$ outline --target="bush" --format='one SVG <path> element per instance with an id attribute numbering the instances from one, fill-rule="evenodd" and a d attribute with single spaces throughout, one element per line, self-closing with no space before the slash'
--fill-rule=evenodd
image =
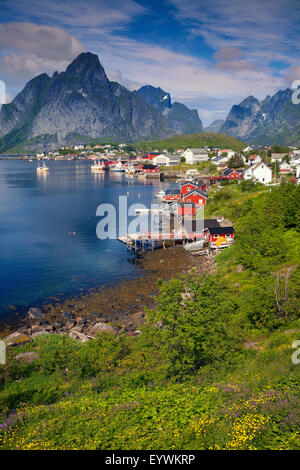
<path id="1" fill-rule="evenodd" d="M 217 361 L 223 361 L 232 357 L 239 343 L 228 326 L 230 316 L 235 312 L 237 305 L 220 285 L 217 278 L 213 276 L 194 280 L 190 278 L 186 288 L 186 281 L 178 279 L 163 283 L 160 289 L 160 294 L 157 299 L 157 309 L 148 312 L 148 324 L 141 338 L 142 346 L 160 352 L 161 359 L 168 362 L 167 368 L 170 374 L 181 376 L 196 370 L 204 365 Z"/>
<path id="2" fill-rule="evenodd" d="M 257 185 L 253 180 L 242 180 L 240 184 L 241 191 L 243 192 L 247 191 L 251 191 L 255 189 L 256 189 Z"/>

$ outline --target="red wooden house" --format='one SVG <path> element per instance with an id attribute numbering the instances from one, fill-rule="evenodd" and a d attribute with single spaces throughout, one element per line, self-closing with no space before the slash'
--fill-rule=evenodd
<path id="1" fill-rule="evenodd" d="M 220 225 L 217 219 L 193 219 L 187 218 L 183 220 L 183 225 L 186 232 L 189 238 L 201 238 L 207 240 L 206 233 L 208 228 L 213 227 L 217 228 L 221 226 Z"/>
<path id="2" fill-rule="evenodd" d="M 198 188 L 203 191 L 206 191 L 207 189 L 207 185 L 202 181 L 200 181 L 196 183 Z"/>
<path id="3" fill-rule="evenodd" d="M 154 157 L 158 156 L 159 155 L 161 154 L 159 153 L 155 153 L 151 152 L 153 153 L 148 153 L 143 155 L 140 157 L 141 161 L 152 161 Z"/>
<path id="4" fill-rule="evenodd" d="M 164 201 L 169 202 L 180 201 L 181 199 L 181 194 L 180 189 L 169 189 L 165 191 Z"/>
<path id="5" fill-rule="evenodd" d="M 158 166 L 150 164 L 144 164 L 141 169 L 143 173 L 148 174 L 159 174 L 160 172 L 160 168 Z"/>
<path id="6" fill-rule="evenodd" d="M 197 188 L 195 188 L 188 192 L 182 197 L 182 201 L 185 203 L 193 203 L 197 205 L 206 205 L 206 204 L 208 197 L 206 192 L 202 191 Z"/>
<path id="7" fill-rule="evenodd" d="M 233 227 L 229 226 L 228 227 L 224 227 L 218 226 L 220 227 L 208 227 L 205 231 L 205 237 L 206 241 L 210 244 L 211 248 L 223 248 L 228 246 L 233 242 L 234 238 L 234 231 Z"/>
<path id="8" fill-rule="evenodd" d="M 241 179 L 243 176 L 243 170 L 241 169 L 227 168 L 223 171 L 222 176 L 227 178 L 230 179 Z"/>
<path id="9" fill-rule="evenodd" d="M 208 188 L 207 187 L 206 184 L 201 181 L 196 183 L 195 181 L 195 183 L 187 181 L 188 182 L 181 183 L 180 186 L 181 193 L 182 197 L 193 189 L 198 189 L 204 191 Z"/>

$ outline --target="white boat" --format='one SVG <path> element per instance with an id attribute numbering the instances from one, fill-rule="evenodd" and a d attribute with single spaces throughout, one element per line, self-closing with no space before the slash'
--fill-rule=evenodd
<path id="1" fill-rule="evenodd" d="M 155 197 L 163 199 L 165 196 L 165 191 L 161 190 L 160 192 L 155 195 Z"/>
<path id="2" fill-rule="evenodd" d="M 44 172 L 49 171 L 49 169 L 46 165 L 44 161 L 43 162 L 42 166 L 41 164 L 40 166 L 40 162 L 38 162 L 38 166 L 36 170 L 38 172 Z"/>
<path id="3" fill-rule="evenodd" d="M 96 161 L 92 164 L 94 165 L 91 165 L 91 170 L 102 170 L 104 169 L 104 165 L 99 162 L 100 161 Z"/>
<path id="4" fill-rule="evenodd" d="M 135 166 L 127 166 L 125 170 L 125 174 L 128 176 L 132 176 L 135 175 L 136 171 L 134 167 Z"/>
<path id="5" fill-rule="evenodd" d="M 119 162 L 115 165 L 110 167 L 110 171 L 115 172 L 123 172 L 126 170 L 123 167 L 122 163 L 120 162 Z"/>
<path id="6" fill-rule="evenodd" d="M 184 249 L 188 251 L 197 251 L 202 250 L 202 249 L 204 245 L 205 240 L 203 239 L 201 239 L 195 242 L 187 243 L 189 244 L 184 245 Z"/>

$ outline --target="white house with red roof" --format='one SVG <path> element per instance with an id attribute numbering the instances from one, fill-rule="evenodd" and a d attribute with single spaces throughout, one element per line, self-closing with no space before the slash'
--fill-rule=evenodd
<path id="1" fill-rule="evenodd" d="M 260 156 L 256 154 L 253 154 L 252 156 L 251 154 L 248 160 L 250 164 L 255 165 L 261 162 L 262 160 Z"/>

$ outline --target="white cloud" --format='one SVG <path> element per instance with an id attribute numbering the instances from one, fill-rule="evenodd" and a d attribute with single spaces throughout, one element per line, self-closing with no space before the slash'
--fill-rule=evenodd
<path id="1" fill-rule="evenodd" d="M 23 23 L 17 22 L 13 22 L 0 25 L 0 49 L 14 49 L 34 55 L 40 59 L 45 59 L 53 61 L 66 61 L 71 60 L 86 48 L 74 37 L 59 27 L 52 27 L 25 22 Z"/>
<path id="2" fill-rule="evenodd" d="M 237 0 L 215 0 L 211 3 L 197 0 L 169 0 L 176 9 L 175 16 L 189 28 L 193 37 L 202 36 L 208 44 L 216 50 L 223 48 L 238 48 L 246 51 L 249 58 L 261 60 L 262 66 L 272 54 L 273 60 L 283 60 L 281 59 L 291 60 L 300 49 L 298 28 L 300 17 L 300 4 L 298 0 L 253 0 L 247 3 Z"/>
<path id="3" fill-rule="evenodd" d="M 244 52 L 240 49 L 236 47 L 232 46 L 228 46 L 222 48 L 213 55 L 214 59 L 221 62 L 226 61 L 231 61 L 242 58 L 244 56 Z"/>
<path id="4" fill-rule="evenodd" d="M 38 0 L 1 0 L 2 7 L 5 7 L 14 13 L 17 17 L 19 21 L 25 21 L 29 14 L 35 23 L 44 24 L 45 20 L 49 24 L 53 26 L 58 25 L 64 27 L 68 26 L 74 29 L 79 29 L 98 27 L 103 31 L 121 30 L 137 16 L 148 11 L 147 9 L 133 0 L 114 0 L 111 3 L 106 0 L 89 0 L 85 2 L 81 0 L 48 0 L 46 4 Z"/>
<path id="5" fill-rule="evenodd" d="M 124 77 L 120 70 L 117 70 L 106 68 L 106 73 L 109 79 L 109 80 L 114 81 L 122 85 L 131 91 L 136 90 L 146 84 L 144 83 L 138 82 L 134 80 L 127 78 Z"/>
<path id="6" fill-rule="evenodd" d="M 101 43 L 101 47 L 94 42 L 93 46 L 94 52 L 99 52 L 100 58 L 105 67 L 115 70 L 119 70 L 124 78 L 161 87 L 175 96 L 187 100 L 203 95 L 226 97 L 232 97 L 249 93 L 256 94 L 263 96 L 280 85 L 282 81 L 280 77 L 274 79 L 267 71 L 257 70 L 249 70 L 250 67 L 241 66 L 235 70 L 230 69 L 222 72 L 216 69 L 207 61 L 190 55 L 184 54 L 156 45 L 139 42 L 119 36 L 114 36 Z"/>

